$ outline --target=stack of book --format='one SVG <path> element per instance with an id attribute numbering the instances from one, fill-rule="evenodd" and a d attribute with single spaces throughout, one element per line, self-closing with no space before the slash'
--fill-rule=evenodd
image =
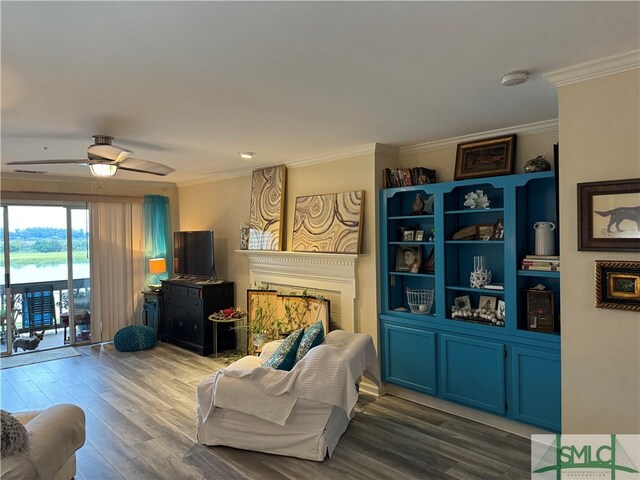
<path id="1" fill-rule="evenodd" d="M 552 271 L 560 271 L 560 263 L 559 256 L 547 256 L 527 255 L 522 261 L 522 270 Z"/>
<path id="2" fill-rule="evenodd" d="M 422 167 L 414 167 L 412 168 L 399 168 L 395 169 L 387 168 L 383 169 L 383 188 L 388 188 L 409 186 L 436 183 L 436 171 Z"/>

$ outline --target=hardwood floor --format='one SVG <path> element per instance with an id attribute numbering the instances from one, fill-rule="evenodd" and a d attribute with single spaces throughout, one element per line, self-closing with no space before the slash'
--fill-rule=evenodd
<path id="1" fill-rule="evenodd" d="M 160 342 L 157 347 L 146 352 L 126 353 L 117 352 L 112 345 L 79 347 L 82 356 L 1 370 L 1 408 L 10 411 L 42 409 L 57 403 L 72 403 L 83 407 L 87 418 L 87 443 L 78 453 L 78 480 L 108 479 L 127 480 L 160 479 L 214 479 L 218 480 L 273 479 L 316 479 L 320 480 L 353 479 L 371 480 L 378 479 L 408 480 L 413 479 L 530 479 L 530 443 L 528 439 L 391 396 L 377 398 L 361 395 L 356 414 L 330 460 L 315 462 L 223 447 L 207 447 L 195 443 L 195 385 L 204 377 L 225 364 Z"/>

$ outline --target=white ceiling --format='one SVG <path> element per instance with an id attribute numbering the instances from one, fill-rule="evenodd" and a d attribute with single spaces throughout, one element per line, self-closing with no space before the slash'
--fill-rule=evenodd
<path id="1" fill-rule="evenodd" d="M 640 48 L 640 2 L 88 2 L 0 2 L 2 67 L 1 156 L 3 173 L 15 170 L 6 161 L 46 159 L 83 158 L 94 133 L 115 136 L 114 144 L 134 150 L 133 156 L 165 164 L 177 170 L 165 178 L 121 171 L 113 178 L 179 182 L 221 173 L 234 174 L 262 166 L 319 156 L 375 142 L 401 146 L 557 118 L 557 89 L 542 77 L 543 73 Z M 530 81 L 520 87 L 501 87 L 499 76 L 515 69 L 531 71 Z M 33 167 L 57 175 L 89 176 L 88 168 L 79 166 Z M 258 152 L 252 161 L 239 160 L 238 151 Z"/>

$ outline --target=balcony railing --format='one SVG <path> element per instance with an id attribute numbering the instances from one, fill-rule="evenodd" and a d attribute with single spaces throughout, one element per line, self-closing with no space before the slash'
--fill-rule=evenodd
<path id="1" fill-rule="evenodd" d="M 52 289 L 55 307 L 55 322 L 44 327 L 38 326 L 37 330 L 59 328 L 66 328 L 68 324 L 69 310 L 68 293 L 68 280 L 56 280 L 54 281 L 12 284 L 11 289 L 12 321 L 14 328 L 14 335 L 30 331 L 28 327 L 24 325 L 23 314 L 23 300 L 27 291 L 39 291 Z M 79 313 L 88 317 L 89 307 L 90 281 L 87 277 L 83 279 L 74 279 L 73 283 L 74 297 L 74 308 L 77 319 Z M 0 285 L 0 298 L 1 302 L 0 313 L 1 330 L 0 335 L 3 344 L 6 338 L 6 307 L 7 303 L 5 285 Z"/>

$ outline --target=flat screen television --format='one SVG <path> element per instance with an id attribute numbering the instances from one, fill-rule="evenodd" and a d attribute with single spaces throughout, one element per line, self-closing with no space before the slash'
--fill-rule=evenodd
<path id="1" fill-rule="evenodd" d="M 214 235 L 212 231 L 179 231 L 174 233 L 174 272 L 177 277 L 190 277 L 195 276 L 215 279 L 216 275 L 214 256 Z"/>

